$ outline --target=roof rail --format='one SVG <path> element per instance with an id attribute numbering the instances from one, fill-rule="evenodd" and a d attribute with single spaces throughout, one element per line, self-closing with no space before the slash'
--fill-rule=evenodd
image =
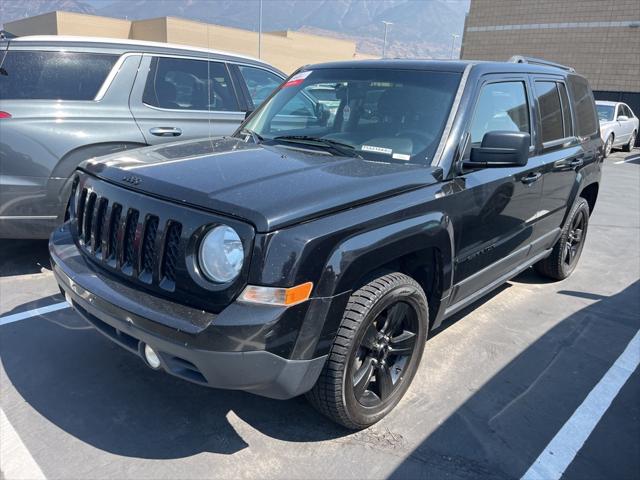
<path id="1" fill-rule="evenodd" d="M 525 63 L 529 64 L 549 66 L 559 68 L 571 72 L 575 72 L 574 68 L 557 63 L 538 58 L 533 57 L 529 57 L 518 55 L 516 55 L 511 57 L 508 61 L 511 63 Z"/>

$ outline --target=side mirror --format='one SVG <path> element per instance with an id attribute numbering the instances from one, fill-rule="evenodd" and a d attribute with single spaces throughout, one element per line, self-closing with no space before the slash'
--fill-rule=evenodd
<path id="1" fill-rule="evenodd" d="M 528 160 L 530 143 L 530 134 L 523 132 L 499 131 L 492 131 L 485 134 L 482 140 L 480 147 L 474 147 L 471 149 L 469 162 L 464 162 L 463 166 L 469 168 L 492 168 L 521 166 L 525 166 Z"/>
<path id="2" fill-rule="evenodd" d="M 628 121 L 629 119 L 629 117 L 625 115 L 620 115 L 617 117 L 617 121 Z"/>

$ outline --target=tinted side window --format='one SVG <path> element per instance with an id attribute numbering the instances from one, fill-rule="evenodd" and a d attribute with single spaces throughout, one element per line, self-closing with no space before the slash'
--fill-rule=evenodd
<path id="1" fill-rule="evenodd" d="M 564 136 L 562 109 L 559 92 L 555 82 L 539 81 L 535 81 L 535 91 L 540 111 L 541 129 L 541 139 L 543 143 L 563 138 Z"/>
<path id="2" fill-rule="evenodd" d="M 509 131 L 530 133 L 529 113 L 524 82 L 502 82 L 485 85 L 480 92 L 470 130 L 472 143 L 480 143 L 485 133 L 492 131 Z"/>
<path id="3" fill-rule="evenodd" d="M 143 96 L 143 102 L 149 105 L 167 109 L 192 110 L 238 111 L 239 109 L 236 96 L 226 67 L 224 63 L 165 57 L 155 57 L 152 61 Z"/>
<path id="4" fill-rule="evenodd" d="M 244 79 L 249 91 L 254 107 L 258 107 L 271 93 L 276 88 L 281 84 L 283 79 L 273 73 L 260 68 L 237 65 Z"/>
<path id="5" fill-rule="evenodd" d="M 118 58 L 118 55 L 86 53 L 46 51 L 38 52 L 10 50 L 7 54 L 2 67 L 6 74 L 0 75 L 0 99 L 41 99 L 64 100 L 93 100 Z"/>
<path id="6" fill-rule="evenodd" d="M 569 85 L 575 102 L 576 132 L 578 136 L 585 137 L 590 136 L 598 130 L 598 125 L 593 96 L 586 80 L 581 77 L 571 75 L 569 78 Z"/>
<path id="7" fill-rule="evenodd" d="M 568 137 L 573 135 L 573 123 L 572 119 L 570 106 L 567 92 L 566 87 L 563 83 L 558 83 L 557 86 L 559 90 L 562 104 L 563 125 L 564 129 L 564 137 Z"/>

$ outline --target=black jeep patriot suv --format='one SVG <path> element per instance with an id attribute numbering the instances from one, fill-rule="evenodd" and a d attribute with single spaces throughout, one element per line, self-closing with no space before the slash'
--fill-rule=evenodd
<path id="1" fill-rule="evenodd" d="M 603 154 L 593 96 L 585 79 L 564 66 L 520 57 L 506 63 L 389 60 L 333 63 L 303 67 L 290 77 L 231 137 L 167 144 L 86 161 L 76 172 L 65 224 L 53 233 L 49 245 L 55 276 L 69 303 L 103 334 L 140 357 L 150 366 L 199 384 L 285 399 L 306 393 L 312 404 L 334 421 L 353 429 L 368 427 L 388 413 L 407 391 L 418 367 L 428 333 L 448 317 L 530 266 L 549 278 L 563 279 L 573 272 L 583 247 L 589 220 L 597 198 Z"/>

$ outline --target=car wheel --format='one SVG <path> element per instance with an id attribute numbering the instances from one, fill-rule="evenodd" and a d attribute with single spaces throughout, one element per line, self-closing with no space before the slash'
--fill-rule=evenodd
<path id="1" fill-rule="evenodd" d="M 542 275 L 557 280 L 562 280 L 568 277 L 576 267 L 585 243 L 590 213 L 587 201 L 583 198 L 579 197 L 568 215 L 566 222 L 559 239 L 553 248 L 550 256 L 540 261 L 534 265 L 534 269 Z"/>
<path id="2" fill-rule="evenodd" d="M 633 131 L 630 138 L 629 142 L 622 149 L 626 152 L 631 152 L 635 145 L 635 140 L 637 135 L 637 131 Z"/>
<path id="3" fill-rule="evenodd" d="M 306 396 L 313 406 L 332 420 L 350 429 L 363 429 L 379 421 L 395 407 L 407 390 L 417 370 L 427 337 L 428 309 L 426 296 L 419 284 L 411 278 L 401 273 L 391 273 L 379 277 L 360 288 L 351 295 L 326 363 L 316 384 Z"/>
<path id="4" fill-rule="evenodd" d="M 604 157 L 607 158 L 611 153 L 613 146 L 613 141 L 614 139 L 613 134 L 610 134 L 605 143 L 604 150 Z"/>

